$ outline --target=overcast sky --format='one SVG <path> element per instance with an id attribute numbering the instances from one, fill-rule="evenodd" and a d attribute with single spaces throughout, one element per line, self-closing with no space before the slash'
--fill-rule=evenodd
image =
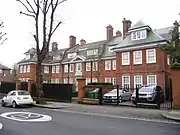
<path id="1" fill-rule="evenodd" d="M 77 44 L 81 38 L 85 39 L 87 42 L 91 42 L 106 39 L 106 25 L 111 24 L 114 28 L 114 34 L 118 30 L 122 30 L 122 19 L 126 18 L 131 20 L 133 24 L 141 19 L 153 29 L 161 28 L 171 26 L 175 20 L 180 20 L 180 16 L 178 15 L 180 11 L 180 0 L 152 0 L 147 2 L 147 0 L 69 0 L 61 6 L 59 12 L 60 17 L 63 21 L 63 23 L 55 34 L 52 41 L 58 42 L 60 48 L 68 47 L 69 43 L 69 36 L 73 35 L 77 37 Z M 32 37 L 33 24 L 28 17 L 20 15 L 19 12 L 21 9 L 20 5 L 14 0 L 0 0 L 0 19 L 4 20 L 5 27 L 4 29 L 7 33 L 8 40 L 0 48 L 0 63 L 10 67 L 15 63 L 19 61 L 24 58 L 24 52 L 26 51 L 34 45 L 34 41 Z"/>

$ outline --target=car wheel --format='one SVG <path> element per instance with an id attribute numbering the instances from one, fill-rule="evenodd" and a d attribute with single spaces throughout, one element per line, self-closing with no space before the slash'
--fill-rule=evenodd
<path id="1" fill-rule="evenodd" d="M 2 99 L 1 106 L 3 107 L 7 106 L 6 105 L 4 101 Z"/>
<path id="2" fill-rule="evenodd" d="M 122 97 L 120 95 L 119 99 L 119 103 L 123 102 L 122 101 Z"/>
<path id="3" fill-rule="evenodd" d="M 12 107 L 15 108 L 17 108 L 17 105 L 15 101 L 12 102 Z"/>
<path id="4" fill-rule="evenodd" d="M 132 101 L 132 103 L 136 105 L 138 103 L 136 101 Z"/>

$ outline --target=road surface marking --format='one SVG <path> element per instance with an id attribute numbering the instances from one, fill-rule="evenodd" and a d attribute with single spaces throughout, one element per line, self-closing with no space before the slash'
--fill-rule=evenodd
<path id="1" fill-rule="evenodd" d="M 52 119 L 52 117 L 50 116 L 36 113 L 28 112 L 5 112 L 7 113 L 0 114 L 1 117 L 13 120 L 25 122 L 40 122 L 51 121 Z"/>
<path id="2" fill-rule="evenodd" d="M 151 119 L 145 118 L 133 117 L 129 117 L 119 116 L 104 114 L 98 114 L 94 113 L 82 112 L 73 111 L 63 110 L 58 110 L 59 112 L 63 112 L 76 114 L 89 115 L 94 116 L 98 116 L 112 118 L 126 119 L 129 120 L 136 120 L 150 122 L 155 122 L 159 123 L 172 124 L 180 125 L 180 123 L 178 122 L 165 120 Z M 54 110 L 53 108 L 52 110 Z"/>
<path id="3" fill-rule="evenodd" d="M 0 131 L 3 127 L 3 124 L 1 122 L 0 125 Z"/>

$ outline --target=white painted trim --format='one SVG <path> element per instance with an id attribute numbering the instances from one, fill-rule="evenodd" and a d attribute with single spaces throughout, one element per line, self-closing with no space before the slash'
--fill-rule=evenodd
<path id="1" fill-rule="evenodd" d="M 128 46 L 124 48 L 116 48 L 112 49 L 116 52 L 121 51 L 128 51 L 137 49 L 146 48 L 153 47 L 157 47 L 159 45 L 166 44 L 166 42 L 163 42 L 161 43 L 146 44 L 144 45 L 130 46 L 128 48 Z"/>
<path id="2" fill-rule="evenodd" d="M 122 65 L 130 65 L 130 52 L 124 52 L 121 54 L 122 58 Z M 124 60 L 124 56 L 125 54 L 129 55 L 127 56 L 128 58 L 128 62 L 126 63 L 124 63 L 123 58 Z"/>
<path id="3" fill-rule="evenodd" d="M 69 66 L 69 70 L 70 72 L 74 72 L 74 64 L 70 64 Z M 71 70 L 71 65 L 72 67 L 73 70 Z"/>
<path id="4" fill-rule="evenodd" d="M 157 75 L 147 75 L 147 85 L 149 85 L 150 84 L 148 80 L 149 80 L 148 77 L 151 76 L 155 76 L 155 85 L 157 85 Z"/>
<path id="5" fill-rule="evenodd" d="M 129 79 L 129 83 L 125 83 L 125 84 L 129 84 L 129 89 L 131 86 L 130 87 L 131 82 L 130 78 L 131 80 L 130 76 L 127 75 L 123 76 L 122 77 L 122 89 L 124 85 L 124 79 L 123 81 L 124 77 L 128 77 Z"/>
<path id="6" fill-rule="evenodd" d="M 76 59 L 78 58 L 82 60 L 83 61 L 85 61 L 86 58 L 83 56 L 81 56 L 77 55 L 77 56 L 73 58 L 70 62 L 72 62 Z"/>
<path id="7" fill-rule="evenodd" d="M 136 28 L 131 30 L 131 27 L 130 30 L 127 32 L 131 32 L 138 31 L 148 29 L 150 30 L 151 29 L 147 26 L 145 27 L 137 28 L 136 30 Z"/>
<path id="8" fill-rule="evenodd" d="M 24 65 L 37 64 L 36 62 L 27 62 L 23 63 L 19 63 L 18 66 Z M 42 63 L 42 65 L 50 66 L 55 65 L 60 65 L 62 63 L 51 63 L 53 64 L 46 63 Z"/>
<path id="9" fill-rule="evenodd" d="M 104 60 L 112 59 L 116 59 L 116 56 L 112 56 L 114 57 L 109 57 L 101 58 Z"/>
<path id="10" fill-rule="evenodd" d="M 136 76 L 140 76 L 141 78 L 141 85 L 143 85 L 143 76 L 141 75 L 134 75 L 134 88 L 136 88 L 136 84 L 137 84 L 135 80 Z"/>
<path id="11" fill-rule="evenodd" d="M 142 50 L 137 50 L 139 51 L 133 51 L 133 64 L 142 64 L 142 54 Z M 141 54 L 140 53 L 141 58 L 139 62 L 137 62 L 135 61 L 135 57 L 137 52 L 140 52 Z"/>
<path id="12" fill-rule="evenodd" d="M 116 70 L 117 66 L 116 62 L 116 58 L 115 60 L 112 60 L 112 69 L 115 70 Z"/>
<path id="13" fill-rule="evenodd" d="M 156 63 L 156 57 L 157 53 L 156 55 L 156 49 L 147 49 L 146 52 L 146 63 L 151 64 L 152 63 Z M 148 56 L 148 52 L 149 50 L 153 50 L 155 55 L 154 56 L 154 61 L 149 61 Z"/>
<path id="14" fill-rule="evenodd" d="M 106 71 L 109 70 L 107 71 L 112 70 L 112 61 L 111 60 L 107 60 L 103 63 L 105 64 L 104 66 Z M 107 62 L 110 62 L 110 68 L 107 68 L 106 64 L 107 65 Z"/>

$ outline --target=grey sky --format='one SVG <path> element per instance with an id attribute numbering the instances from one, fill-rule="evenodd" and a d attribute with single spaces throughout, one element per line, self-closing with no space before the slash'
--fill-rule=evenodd
<path id="1" fill-rule="evenodd" d="M 55 34 L 52 41 L 58 42 L 60 48 L 68 47 L 69 43 L 69 36 L 73 35 L 77 37 L 77 44 L 81 38 L 85 39 L 87 42 L 91 42 L 106 39 L 106 25 L 111 24 L 114 28 L 115 33 L 117 29 L 122 31 L 122 20 L 124 17 L 131 20 L 133 24 L 142 19 L 146 23 L 150 25 L 153 29 L 157 28 L 161 28 L 171 26 L 175 20 L 180 20 L 180 16 L 178 14 L 180 11 L 180 0 L 152 0 L 147 2 L 147 0 L 69 0 L 60 7 L 59 14 L 63 21 L 63 23 Z M 8 32 L 8 39 L 3 46 L 0 46 L 0 62 L 10 67 L 16 62 L 20 61 L 24 56 L 24 52 L 28 49 L 33 46 L 34 40 L 32 37 L 33 25 L 31 20 L 25 16 L 20 15 L 19 12 L 21 8 L 19 4 L 14 0 L 0 0 L 0 17 L 4 22 L 5 26 L 4 31 Z"/>

